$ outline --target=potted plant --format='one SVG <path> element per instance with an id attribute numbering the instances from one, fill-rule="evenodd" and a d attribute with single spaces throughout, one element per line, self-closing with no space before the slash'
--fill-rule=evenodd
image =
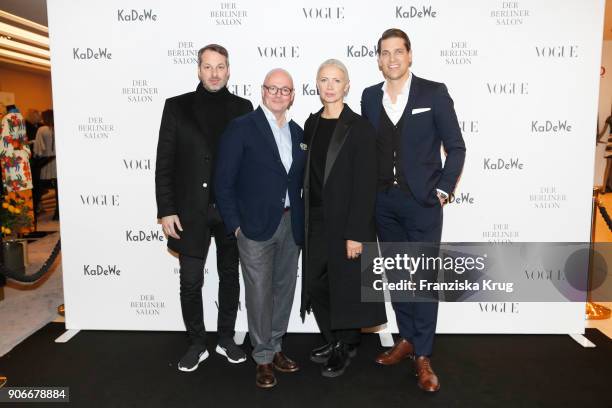
<path id="1" fill-rule="evenodd" d="M 0 209 L 0 230 L 2 237 L 2 249 L 4 261 L 4 265 L 9 269 L 20 274 L 25 274 L 25 248 L 22 241 L 19 240 L 22 230 L 33 227 L 33 218 L 30 214 L 31 210 L 22 198 L 5 196 Z"/>

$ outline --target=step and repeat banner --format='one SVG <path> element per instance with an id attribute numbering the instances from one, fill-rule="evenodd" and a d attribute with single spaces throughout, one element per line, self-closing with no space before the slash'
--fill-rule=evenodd
<path id="1" fill-rule="evenodd" d="M 468 151 L 465 167 L 452 201 L 444 208 L 444 242 L 588 242 L 590 233 L 591 198 L 604 0 L 478 0 L 380 1 L 330 0 L 288 1 L 110 0 L 102 2 L 77 2 L 70 0 L 48 0 L 53 90 L 57 140 L 66 321 L 68 329 L 184 330 L 180 312 L 178 260 L 167 251 L 165 239 L 157 222 L 154 189 L 155 154 L 164 99 L 196 89 L 198 48 L 210 43 L 222 44 L 230 51 L 230 91 L 259 105 L 263 77 L 271 68 L 284 67 L 294 76 L 296 95 L 292 115 L 299 124 L 321 107 L 315 85 L 316 68 L 327 58 L 338 58 L 348 66 L 351 82 L 347 103 L 359 112 L 362 89 L 383 80 L 376 59 L 376 42 L 384 30 L 393 26 L 407 31 L 413 46 L 414 74 L 446 84 L 453 98 Z M 584 303 L 442 303 L 437 331 L 451 333 L 579 333 L 584 329 Z M 218 279 L 214 243 L 206 265 L 204 294 L 205 324 L 210 331 L 216 327 Z M 318 332 L 312 315 L 303 324 L 298 317 L 300 296 L 296 296 L 289 331 Z M 236 330 L 247 330 L 243 290 Z M 532 279 L 555 279 L 556 274 L 533 270 Z M 392 309 L 388 304 L 389 330 L 396 330 Z"/>

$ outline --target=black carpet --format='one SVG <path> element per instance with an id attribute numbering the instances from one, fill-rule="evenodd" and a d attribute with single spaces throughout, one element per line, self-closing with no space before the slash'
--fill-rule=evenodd
<path id="1" fill-rule="evenodd" d="M 441 391 L 434 395 L 425 394 L 417 388 L 411 365 L 407 362 L 391 367 L 379 367 L 372 360 L 381 349 L 376 335 L 364 335 L 359 353 L 342 377 L 331 379 L 321 377 L 317 365 L 308 360 L 308 351 L 321 344 L 320 336 L 311 334 L 290 334 L 284 340 L 284 351 L 302 365 L 301 371 L 293 374 L 277 374 L 278 385 L 270 390 L 259 390 L 254 384 L 255 367 L 252 360 L 236 366 L 214 352 L 194 373 L 181 373 L 175 364 L 187 345 L 184 333 L 170 332 L 139 332 L 83 331 L 65 344 L 57 344 L 52 341 L 64 332 L 64 324 L 49 324 L 0 359 L 0 373 L 8 377 L 7 386 L 70 386 L 70 404 L 52 404 L 56 406 L 98 407 L 340 407 L 612 407 L 612 341 L 596 330 L 587 330 L 586 336 L 598 346 L 594 349 L 584 349 L 566 335 L 437 335 L 433 365 L 441 380 Z M 209 350 L 214 350 L 215 340 L 212 334 L 209 339 Z M 30 403 L 19 406 L 38 406 Z"/>

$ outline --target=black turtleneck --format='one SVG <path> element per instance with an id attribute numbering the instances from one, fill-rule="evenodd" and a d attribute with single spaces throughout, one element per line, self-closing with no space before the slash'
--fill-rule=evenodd
<path id="1" fill-rule="evenodd" d="M 226 86 L 216 92 L 211 92 L 205 89 L 200 82 L 196 90 L 196 94 L 202 105 L 203 110 L 197 114 L 203 115 L 209 131 L 209 135 L 208 142 L 213 154 L 212 168 L 214 169 L 217 149 L 219 142 L 221 136 L 230 121 L 227 109 L 227 103 L 231 95 Z M 212 183 L 214 176 L 211 179 L 210 197 L 208 202 L 215 203 L 214 190 Z"/>

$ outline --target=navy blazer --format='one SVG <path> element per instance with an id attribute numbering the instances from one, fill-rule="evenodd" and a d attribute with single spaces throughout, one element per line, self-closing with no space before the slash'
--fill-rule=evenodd
<path id="1" fill-rule="evenodd" d="M 422 205 L 430 206 L 437 204 L 436 189 L 452 194 L 464 164 L 466 149 L 451 98 L 444 84 L 423 79 L 413 75 L 407 104 L 403 114 L 403 126 L 401 132 L 401 169 L 408 185 L 416 200 Z M 361 102 L 362 114 L 378 131 L 381 121 L 383 92 L 381 83 L 364 89 Z M 447 154 L 444 168 L 442 164 L 440 154 L 442 143 Z M 412 110 L 421 108 L 430 108 L 430 110 L 413 114 Z"/>
<path id="2" fill-rule="evenodd" d="M 272 237 L 279 225 L 285 206 L 284 201 L 288 190 L 290 202 L 293 236 L 297 245 L 304 245 L 304 207 L 302 195 L 304 169 L 306 153 L 303 142 L 303 130 L 293 121 L 289 122 L 292 144 L 293 163 L 288 174 L 285 170 L 270 126 L 263 110 L 260 107 L 254 111 L 231 121 L 221 138 L 218 152 L 215 179 L 215 195 L 218 208 L 227 230 L 231 235 L 239 227 L 244 235 L 251 240 L 264 241 Z"/>

